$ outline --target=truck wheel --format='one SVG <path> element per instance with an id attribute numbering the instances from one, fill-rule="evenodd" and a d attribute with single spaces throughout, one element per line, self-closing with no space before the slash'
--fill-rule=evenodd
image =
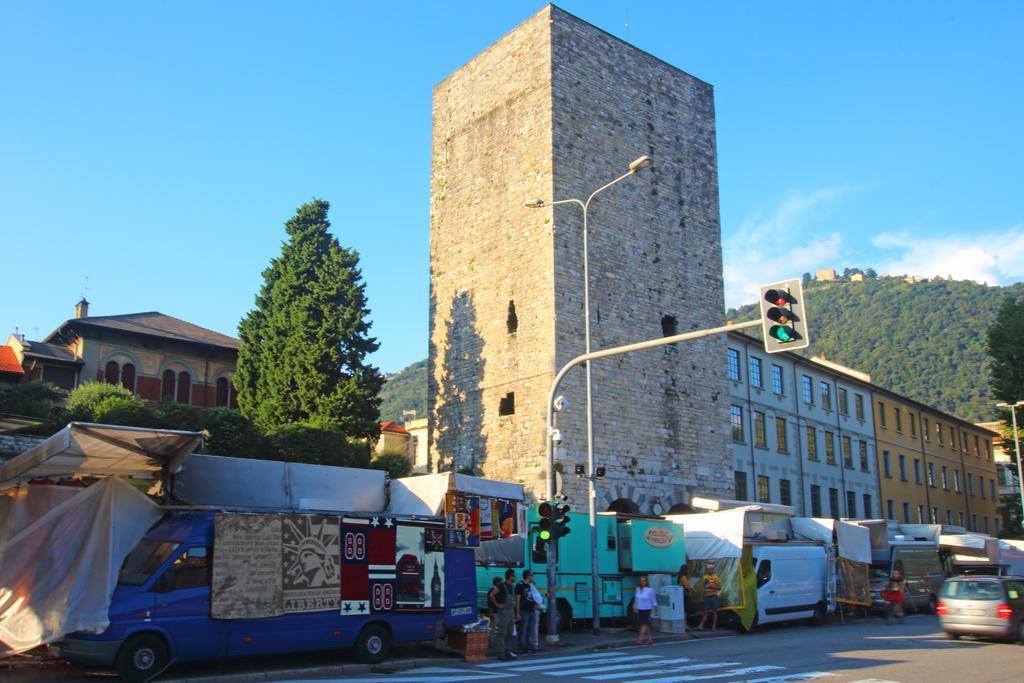
<path id="1" fill-rule="evenodd" d="M 372 664 L 378 663 L 386 658 L 391 648 L 391 638 L 386 628 L 378 624 L 369 624 L 362 629 L 355 643 L 354 651 L 356 659 L 361 663 Z"/>
<path id="2" fill-rule="evenodd" d="M 571 630 L 572 614 L 571 608 L 566 604 L 562 602 L 557 602 L 556 625 L 559 634 L 565 633 Z M 540 633 L 548 634 L 548 621 L 546 611 L 539 614 L 540 621 L 539 625 Z"/>
<path id="3" fill-rule="evenodd" d="M 147 681 L 161 673 L 169 664 L 168 650 L 162 638 L 153 634 L 139 634 L 128 639 L 120 649 L 116 662 L 116 668 L 121 677 L 133 682 L 141 683 Z"/>
<path id="4" fill-rule="evenodd" d="M 927 614 L 931 614 L 933 615 L 937 613 L 937 599 L 934 595 L 930 595 L 928 599 L 927 609 L 926 607 Z"/>
<path id="5" fill-rule="evenodd" d="M 828 614 L 826 605 L 820 603 L 817 607 L 813 619 L 814 626 L 822 626 L 828 624 Z"/>

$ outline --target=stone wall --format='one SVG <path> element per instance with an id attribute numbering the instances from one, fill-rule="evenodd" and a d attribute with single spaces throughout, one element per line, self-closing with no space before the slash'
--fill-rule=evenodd
<path id="1" fill-rule="evenodd" d="M 530 210 L 522 205 L 532 199 L 581 198 L 622 173 L 640 154 L 654 157 L 655 163 L 595 198 L 588 215 L 592 348 L 598 349 L 660 337 L 668 327 L 680 332 L 722 324 L 724 311 L 712 87 L 554 7 L 547 6 L 439 85 L 435 91 L 431 237 L 431 336 L 429 389 L 432 452 L 442 466 L 476 466 L 489 477 L 522 482 L 534 493 L 542 493 L 545 473 L 545 406 L 555 370 L 584 350 L 583 277 L 581 210 L 575 205 Z M 691 494 L 730 495 L 733 465 L 726 441 L 727 411 L 723 339 L 717 338 L 594 362 L 593 370 L 595 458 L 608 474 L 598 487 L 599 510 L 622 497 L 648 513 L 656 499 L 664 507 L 687 502 Z M 569 408 L 557 417 L 564 441 L 557 455 L 567 473 L 586 460 L 584 373 L 572 371 L 559 392 L 569 398 Z M 576 509 L 586 509 L 583 482 L 567 475 L 563 487 Z M 514 415 L 499 415 L 501 403 L 514 393 Z M 514 302 L 518 327 L 512 334 L 508 324 L 510 300 Z"/>
<path id="2" fill-rule="evenodd" d="M 0 460 L 7 460 L 29 450 L 44 441 L 45 437 L 27 435 L 9 434 L 0 434 Z"/>

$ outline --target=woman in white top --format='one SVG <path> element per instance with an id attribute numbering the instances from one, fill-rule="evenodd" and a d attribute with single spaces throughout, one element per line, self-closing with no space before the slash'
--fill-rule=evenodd
<path id="1" fill-rule="evenodd" d="M 655 604 L 656 598 L 654 591 L 649 585 L 648 576 L 640 576 L 640 585 L 635 589 L 634 608 L 637 614 L 639 627 L 637 644 L 643 644 L 646 635 L 646 645 L 652 645 L 653 643 L 650 625 L 650 614 Z"/>

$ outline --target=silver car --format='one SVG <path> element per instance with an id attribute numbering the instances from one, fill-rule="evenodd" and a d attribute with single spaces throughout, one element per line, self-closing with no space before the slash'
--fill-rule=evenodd
<path id="1" fill-rule="evenodd" d="M 936 607 L 943 630 L 949 638 L 956 639 L 963 635 L 969 635 L 1014 640 L 1024 644 L 1024 578 L 1008 576 L 960 576 L 949 579 L 943 584 Z"/>

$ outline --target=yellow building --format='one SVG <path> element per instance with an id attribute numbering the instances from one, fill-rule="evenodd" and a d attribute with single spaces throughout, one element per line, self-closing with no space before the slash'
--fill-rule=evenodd
<path id="1" fill-rule="evenodd" d="M 887 390 L 876 388 L 872 395 L 876 441 L 877 468 L 882 509 L 887 518 L 905 523 L 933 523 L 962 527 L 968 530 L 999 534 L 997 470 L 993 457 L 992 443 L 995 433 Z"/>

